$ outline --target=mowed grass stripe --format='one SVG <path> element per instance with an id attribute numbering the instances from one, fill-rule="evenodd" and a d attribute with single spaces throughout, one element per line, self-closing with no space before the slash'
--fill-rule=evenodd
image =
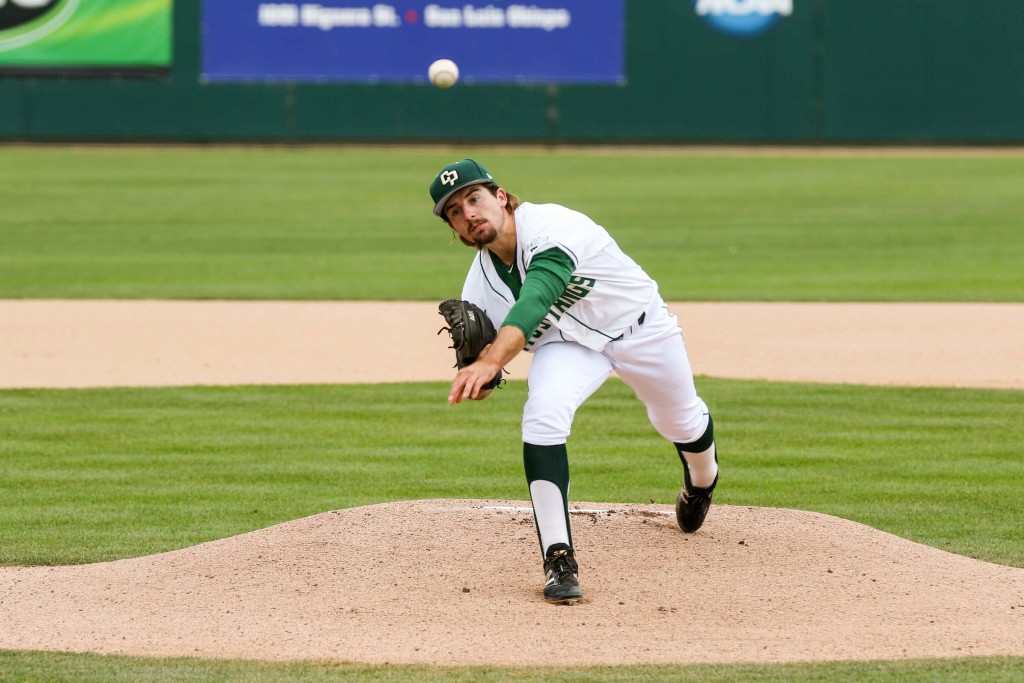
<path id="1" fill-rule="evenodd" d="M 79 390 L 11 390 L 0 392 L 0 534 L 0 564 L 58 565 L 124 558 L 184 547 L 335 509 L 408 498 L 527 498 L 521 459 L 520 412 L 526 386 L 517 380 L 485 402 L 448 407 L 445 383 L 338 386 L 222 387 Z M 1013 391 L 892 388 L 752 382 L 701 378 L 698 386 L 714 412 L 722 470 L 719 503 L 795 508 L 833 514 L 949 551 L 1003 564 L 1024 566 L 1024 549 L 1019 530 L 1024 511 L 1019 482 L 1024 479 L 1022 393 Z M 642 406 L 623 383 L 613 379 L 580 410 L 569 446 L 574 500 L 672 503 L 682 477 L 675 451 L 650 428 Z"/>
<path id="2" fill-rule="evenodd" d="M 983 157 L 720 155 L 623 150 L 596 154 L 569 150 L 355 148 L 113 148 L 13 147 L 0 150 L 0 297 L 98 298 L 443 300 L 459 291 L 471 255 L 432 214 L 427 187 L 440 165 L 469 154 L 483 160 L 500 182 L 529 202 L 558 202 L 587 213 L 610 230 L 622 247 L 658 280 L 667 300 L 924 301 L 1024 301 L 1024 204 L 1020 200 L 1024 155 Z"/>
<path id="3" fill-rule="evenodd" d="M 834 681 L 857 681 L 861 683 L 960 683 L 965 682 L 1016 683 L 1024 669 L 1024 659 L 996 657 L 928 660 L 827 662 L 768 665 L 742 664 L 674 666 L 560 667 L 551 666 L 527 668 L 366 665 L 312 661 L 286 663 L 178 658 L 141 658 L 61 653 L 0 651 L 0 671 L 12 681 L 139 683 L 173 680 L 260 683 L 337 683 L 540 683 L 571 680 L 575 683 L 790 683 L 830 683 Z"/>

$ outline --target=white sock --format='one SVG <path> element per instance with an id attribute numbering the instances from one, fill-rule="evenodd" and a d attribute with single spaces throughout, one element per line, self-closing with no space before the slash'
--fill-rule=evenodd
<path id="1" fill-rule="evenodd" d="M 546 557 L 547 549 L 555 543 L 562 543 L 569 544 L 569 536 L 566 518 L 566 506 L 559 488 L 553 482 L 542 480 L 536 480 L 530 483 L 530 492 L 544 556 Z"/>
<path id="2" fill-rule="evenodd" d="M 698 453 L 682 452 L 683 457 L 685 458 L 692 485 L 699 488 L 707 488 L 713 483 L 718 472 L 718 466 L 715 457 L 715 446 L 713 442 L 709 449 Z"/>

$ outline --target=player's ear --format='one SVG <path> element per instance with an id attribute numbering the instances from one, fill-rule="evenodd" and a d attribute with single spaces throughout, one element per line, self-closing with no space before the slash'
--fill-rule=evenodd
<path id="1" fill-rule="evenodd" d="M 507 193 L 504 189 L 499 187 L 496 191 L 495 195 L 498 200 L 499 204 L 502 208 L 506 207 L 508 203 L 508 198 Z"/>

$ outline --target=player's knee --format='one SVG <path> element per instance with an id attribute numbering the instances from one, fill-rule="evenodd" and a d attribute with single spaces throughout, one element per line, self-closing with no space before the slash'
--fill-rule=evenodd
<path id="1" fill-rule="evenodd" d="M 698 400 L 696 404 L 685 409 L 671 408 L 649 407 L 648 412 L 652 424 L 663 437 L 675 443 L 687 443 L 696 441 L 702 438 L 708 430 L 711 423 L 709 411 L 706 405 L 703 401 Z"/>
<path id="2" fill-rule="evenodd" d="M 570 433 L 570 427 L 560 422 L 547 418 L 524 419 L 522 427 L 522 435 L 523 441 L 539 445 L 554 445 L 566 442 Z"/>
<path id="3" fill-rule="evenodd" d="M 714 426 L 713 421 L 709 413 L 706 414 L 706 425 L 701 434 L 695 438 L 682 441 L 676 441 L 675 444 L 681 455 L 683 452 L 690 453 L 702 453 L 711 448 L 714 443 Z"/>
<path id="4" fill-rule="evenodd" d="M 524 442 L 545 446 L 563 443 L 567 440 L 571 431 L 573 411 L 565 406 L 559 406 L 554 402 L 536 397 L 531 397 L 524 408 L 522 424 L 522 437 Z"/>

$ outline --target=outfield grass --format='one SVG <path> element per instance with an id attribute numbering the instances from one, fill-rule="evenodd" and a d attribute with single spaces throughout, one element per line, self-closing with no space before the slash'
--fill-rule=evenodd
<path id="1" fill-rule="evenodd" d="M 11 390 L 0 392 L 0 501 L 0 564 L 68 564 L 138 556 L 187 546 L 334 509 L 402 499 L 437 498 L 528 498 L 521 462 L 520 417 L 525 384 L 514 382 L 486 402 L 447 406 L 447 384 L 67 390 Z M 912 540 L 989 561 L 1024 567 L 1020 520 L 1024 518 L 1021 391 L 913 389 L 750 382 L 704 378 L 699 387 L 715 413 L 722 474 L 716 502 L 814 510 L 856 520 Z M 570 445 L 574 500 L 672 503 L 682 477 L 674 450 L 648 425 L 643 407 L 624 384 L 613 379 L 579 411 Z"/>
<path id="2" fill-rule="evenodd" d="M 443 224 L 431 215 L 427 186 L 440 165 L 470 153 L 486 163 L 505 186 L 530 201 L 563 203 L 586 212 L 609 228 L 624 248 L 659 281 L 668 300 L 1024 301 L 1024 202 L 1020 202 L 1024 157 L 778 157 L 563 150 L 356 148 L 118 148 L 6 147 L 0 153 L 0 297 L 251 299 L 443 299 L 459 291 L 470 251 L 451 240 Z"/>
<path id="3" fill-rule="evenodd" d="M 54 653 L 0 651 L 0 670 L 11 677 L 4 680 L 91 683 L 139 683 L 175 680 L 262 683 L 318 682 L 379 683 L 544 683 L 552 681 L 579 683 L 766 683 L 830 683 L 837 681 L 925 683 L 962 682 L 1018 683 L 1024 670 L 1024 660 L 1016 658 L 973 658 L 887 662 L 848 662 L 772 665 L 731 665 L 513 668 L 370 665 L 318 662 L 279 663 L 170 658 L 157 659 Z"/>

